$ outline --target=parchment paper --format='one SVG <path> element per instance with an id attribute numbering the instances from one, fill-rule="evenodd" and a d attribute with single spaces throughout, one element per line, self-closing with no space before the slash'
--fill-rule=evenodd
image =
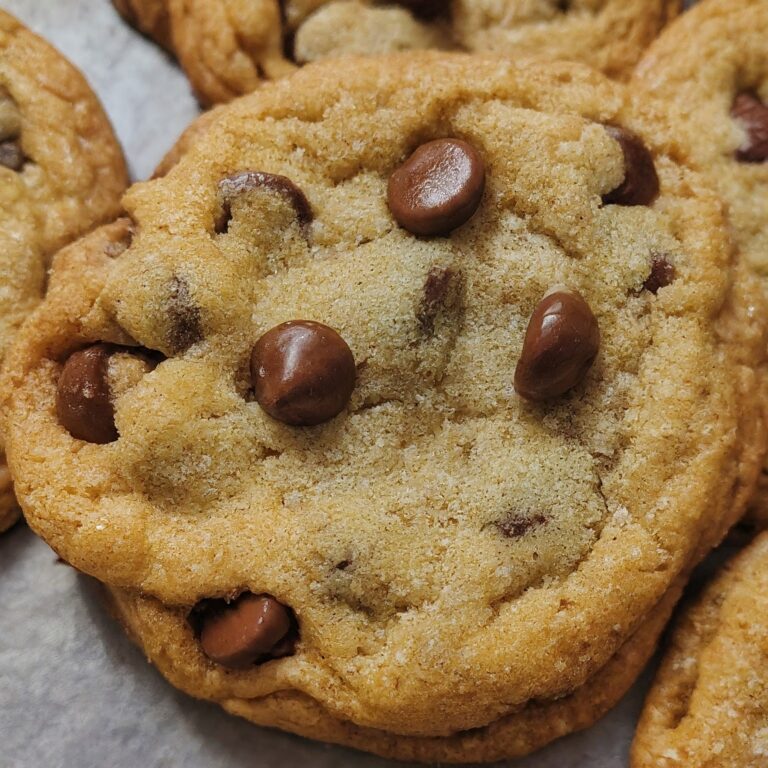
<path id="1" fill-rule="evenodd" d="M 97 584 L 57 561 L 52 551 L 22 524 L 0 540 L 0 768 L 285 768 L 290 766 L 380 768 L 396 764 L 344 749 L 322 745 L 251 725 L 220 711 L 216 706 L 191 700 L 166 683 L 105 612 Z M 101 98 L 124 145 L 134 179 L 145 178 L 198 110 L 184 77 L 168 57 L 121 22 L 107 0 L 0 0 L 0 4 L 54 44 L 82 69 Z M 619 768 L 626 765 L 628 749 L 649 676 L 649 672 L 611 714 L 589 731 L 571 736 L 514 765 L 518 768 Z"/>

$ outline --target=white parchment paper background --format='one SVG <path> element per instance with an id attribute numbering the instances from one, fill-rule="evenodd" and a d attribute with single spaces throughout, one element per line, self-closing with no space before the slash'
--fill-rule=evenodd
<path id="1" fill-rule="evenodd" d="M 377 768 L 395 764 L 348 750 L 322 745 L 256 727 L 223 713 L 215 706 L 191 700 L 165 683 L 103 610 L 98 586 L 56 561 L 54 553 L 22 524 L 0 540 L 0 768 L 287 768 L 291 766 Z M 0 5 L 47 38 L 81 68 L 101 98 L 124 145 L 134 179 L 145 178 L 198 110 L 184 76 L 162 52 L 121 23 L 108 0 L 0 0 Z M 519 768 L 619 768 L 627 764 L 627 752 L 648 680 L 648 673 L 617 708 L 593 729 L 564 739 L 532 757 L 515 763 Z"/>

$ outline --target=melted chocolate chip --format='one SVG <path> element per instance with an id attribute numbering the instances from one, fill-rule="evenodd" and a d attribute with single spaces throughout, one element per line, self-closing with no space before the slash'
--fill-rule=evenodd
<path id="1" fill-rule="evenodd" d="M 538 304 L 531 317 L 524 341 L 522 353 L 515 372 L 514 382 L 516 391 L 524 398 L 534 401 L 543 401 L 561 396 L 581 382 L 593 364 L 599 351 L 600 335 L 597 321 L 589 306 L 580 294 L 574 292 L 558 291 L 547 296 Z"/>
<path id="2" fill-rule="evenodd" d="M 168 343 L 173 353 L 178 354 L 184 352 L 190 347 L 204 338 L 201 309 L 194 303 L 191 293 L 189 284 L 185 278 L 176 276 L 170 281 L 165 308 L 168 319 Z"/>
<path id="3" fill-rule="evenodd" d="M 280 195 L 288 201 L 294 208 L 299 224 L 303 227 L 307 227 L 313 218 L 311 207 L 305 195 L 291 180 L 284 176 L 261 172 L 251 171 L 244 171 L 222 179 L 219 183 L 219 191 L 220 211 L 215 223 L 215 231 L 220 234 L 226 232 L 231 218 L 231 207 L 233 202 L 237 197 L 255 190 L 261 190 Z"/>
<path id="4" fill-rule="evenodd" d="M 251 370 L 257 403 L 271 416 L 281 422 L 296 426 L 312 426 L 328 421 L 336 416 L 347 406 L 355 384 L 356 372 L 353 354 L 343 338 L 333 328 L 311 321 L 291 321 L 277 326 L 266 333 L 256 343 L 251 356 Z"/>
<path id="5" fill-rule="evenodd" d="M 745 92 L 738 94 L 732 105 L 731 112 L 732 117 L 739 122 L 746 132 L 746 139 L 736 152 L 735 156 L 739 161 L 749 163 L 762 163 L 768 159 L 768 107 L 753 93 Z"/>
<path id="6" fill-rule="evenodd" d="M 603 196 L 603 203 L 628 206 L 651 205 L 659 194 L 660 186 L 652 155 L 639 136 L 624 128 L 607 125 L 606 130 L 611 137 L 619 143 L 624 157 L 624 180 L 615 190 Z"/>
<path id="7" fill-rule="evenodd" d="M 503 535 L 509 538 L 518 538 L 523 536 L 529 531 L 540 527 L 544 525 L 548 522 L 548 517 L 541 513 L 536 513 L 531 515 L 513 514 L 496 524 L 497 527 Z"/>
<path id="8" fill-rule="evenodd" d="M 18 140 L 8 140 L 0 142 L 0 165 L 16 172 L 20 171 L 23 167 L 25 160 L 20 144 Z"/>
<path id="9" fill-rule="evenodd" d="M 76 439 L 97 444 L 106 444 L 117 440 L 118 434 L 115 424 L 114 409 L 111 400 L 108 378 L 108 363 L 112 350 L 106 344 L 97 344 L 86 349 L 73 353 L 65 363 L 58 381 L 56 404 L 58 418 L 63 427 Z"/>
<path id="10" fill-rule="evenodd" d="M 419 235 L 446 235 L 468 221 L 475 213 L 481 201 L 485 186 L 485 169 L 482 157 L 473 146 L 464 141 L 456 139 L 439 139 L 422 145 L 391 175 L 388 187 L 388 201 L 391 212 L 398 223 L 411 233 Z"/>
<path id="11" fill-rule="evenodd" d="M 196 620 L 200 624 L 199 638 L 202 650 L 212 661 L 228 668 L 243 669 L 256 663 L 286 656 L 293 652 L 295 639 L 292 635 L 293 620 L 289 609 L 270 596 L 245 593 L 232 603 L 221 601 L 206 601 L 206 605 L 199 611 Z"/>
<path id="12" fill-rule="evenodd" d="M 422 331 L 426 334 L 431 334 L 434 329 L 434 322 L 442 307 L 444 307 L 452 287 L 458 276 L 455 271 L 450 268 L 438 267 L 432 267 L 427 275 L 423 289 L 422 297 L 417 314 L 417 320 Z"/>
<path id="13" fill-rule="evenodd" d="M 675 267 L 663 256 L 654 256 L 652 262 L 650 274 L 644 283 L 643 288 L 655 295 L 660 289 L 669 285 L 674 281 L 676 274 Z"/>

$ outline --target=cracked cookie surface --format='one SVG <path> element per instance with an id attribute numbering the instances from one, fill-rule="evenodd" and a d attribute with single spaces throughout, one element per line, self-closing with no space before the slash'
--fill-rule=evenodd
<path id="1" fill-rule="evenodd" d="M 99 103 L 80 73 L 49 45 L 9 15 L 0 10 L 0 275 L 0 364 L 7 347 L 27 315 L 42 298 L 49 261 L 56 250 L 105 219 L 116 215 L 127 178 L 121 151 Z M 0 531 L 11 524 L 18 514 L 0 440 Z"/>
<path id="2" fill-rule="evenodd" d="M 761 279 L 768 296 L 768 105 L 768 61 L 765 55 L 765 39 L 768 34 L 768 4 L 753 0 L 704 0 L 669 27 L 649 50 L 639 65 L 632 85 L 650 96 L 668 100 L 675 120 L 683 131 L 691 160 L 715 185 L 726 204 L 736 243 L 745 261 Z M 768 525 L 768 472 L 766 468 L 750 518 L 761 527 Z"/>
<path id="3" fill-rule="evenodd" d="M 695 174 L 671 159 L 650 106 L 638 107 L 624 88 L 574 65 L 515 65 L 481 57 L 415 54 L 378 61 L 355 59 L 351 77 L 331 63 L 311 66 L 224 109 L 164 178 L 135 186 L 124 199 L 135 224 L 116 224 L 58 255 L 49 297 L 15 347 L 3 390 L 11 460 L 29 523 L 69 562 L 103 581 L 159 600 L 164 632 L 209 650 L 194 654 L 164 646 L 169 663 L 185 666 L 198 691 L 246 714 L 248 701 L 269 699 L 270 722 L 297 730 L 288 714 L 298 698 L 326 711 L 344 734 L 366 726 L 397 736 L 445 737 L 497 721 L 530 703 L 572 694 L 608 663 L 688 569 L 732 523 L 731 500 L 753 482 L 764 446 L 754 372 L 764 353 L 745 308 L 760 305 L 752 278 L 732 265 L 719 203 Z M 567 388 L 539 403 L 515 392 L 515 372 L 541 302 L 561 291 L 581 297 L 599 327 L 599 354 L 567 373 Z M 296 320 L 332 328 L 353 356 L 356 372 L 353 390 L 327 410 L 326 390 L 299 386 L 345 369 L 345 347 L 324 332 L 303 337 L 315 360 L 254 354 L 264 336 Z M 78 372 L 111 402 L 117 441 L 79 440 L 64 426 L 82 405 L 77 389 L 60 385 Z M 249 626 L 247 645 L 233 646 L 229 620 L 247 609 L 279 617 L 268 643 L 258 627 Z M 327 420 L 316 426 L 294 426 L 286 414 L 298 404 Z M 286 398 L 265 399 L 254 384 L 274 376 Z M 538 365 L 553 364 L 546 334 L 535 335 Z M 409 232 L 426 217 L 441 232 L 429 237 Z M 95 343 L 99 349 L 85 362 L 73 355 Z M 408 195 L 407 206 L 393 206 L 391 195 Z M 314 340 L 332 338 L 330 357 Z"/>
<path id="4" fill-rule="evenodd" d="M 176 53 L 202 103 L 209 105 L 252 91 L 261 81 L 287 75 L 298 65 L 341 54 L 383 54 L 406 50 L 434 48 L 571 60 L 587 63 L 613 77 L 626 78 L 643 51 L 681 7 L 680 0 L 574 0 L 564 3 L 553 0 L 481 0 L 374 2 L 367 0 L 138 0 L 115 0 L 115 5 L 129 22 Z"/>
<path id="5" fill-rule="evenodd" d="M 684 611 L 672 635 L 670 644 L 647 699 L 632 749 L 632 768 L 761 768 L 768 759 L 768 686 L 764 673 L 768 644 L 768 623 L 764 620 L 768 610 L 768 534 L 762 533 L 751 545 L 724 566 L 704 592 Z"/>

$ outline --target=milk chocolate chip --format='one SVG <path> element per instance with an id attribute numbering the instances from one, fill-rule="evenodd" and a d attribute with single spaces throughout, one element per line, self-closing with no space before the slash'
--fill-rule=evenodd
<path id="1" fill-rule="evenodd" d="M 18 140 L 8 140 L 0 142 L 0 165 L 17 172 L 21 170 L 24 164 L 25 160 L 20 144 Z"/>
<path id="2" fill-rule="evenodd" d="M 398 223 L 411 233 L 419 235 L 446 235 L 468 221 L 476 211 L 481 201 L 485 185 L 485 171 L 483 159 L 475 148 L 467 142 L 456 139 L 439 139 L 421 145 L 390 178 L 388 188 L 388 201 L 391 212 Z"/>
<path id="3" fill-rule="evenodd" d="M 237 669 L 246 668 L 258 662 L 287 655 L 291 650 L 285 642 L 292 628 L 291 614 L 287 608 L 270 596 L 246 593 L 230 604 L 219 602 L 213 606 L 209 606 L 203 616 L 199 640 L 203 651 L 212 661 L 227 667 Z"/>
<path id="4" fill-rule="evenodd" d="M 118 437 L 108 381 L 108 367 L 111 350 L 106 344 L 97 344 L 72 354 L 65 363 L 58 382 L 56 403 L 58 419 L 63 426 L 77 439 L 96 444 L 105 444 L 115 441 Z"/>
<path id="5" fill-rule="evenodd" d="M 426 334 L 433 334 L 435 321 L 441 310 L 445 307 L 446 303 L 454 289 L 455 284 L 460 276 L 451 268 L 435 266 L 431 268 L 427 275 L 424 285 L 420 304 L 417 313 L 417 320 L 422 331 Z"/>
<path id="6" fill-rule="evenodd" d="M 514 382 L 516 391 L 524 398 L 534 401 L 543 401 L 561 396 L 581 382 L 592 365 L 599 351 L 600 335 L 597 320 L 585 300 L 577 292 L 557 291 L 545 297 L 534 310 L 528 326 L 520 359 L 516 368 Z"/>
<path id="7" fill-rule="evenodd" d="M 444 0 L 397 0 L 397 4 L 407 8 L 415 16 L 425 19 L 432 19 L 442 14 L 450 11 L 450 4 Z"/>
<path id="8" fill-rule="evenodd" d="M 731 110 L 732 117 L 739 122 L 746 132 L 747 136 L 744 142 L 734 154 L 739 161 L 750 163 L 762 163 L 768 159 L 768 107 L 753 93 L 745 92 L 738 94 L 733 103 Z"/>
<path id="9" fill-rule="evenodd" d="M 507 517 L 500 521 L 496 524 L 499 531 L 507 538 L 520 538 L 530 531 L 537 529 L 544 525 L 548 522 L 549 518 L 545 515 L 541 513 L 510 513 Z"/>
<path id="10" fill-rule="evenodd" d="M 250 191 L 261 189 L 284 197 L 293 207 L 300 225 L 305 228 L 312 220 L 313 216 L 311 207 L 305 195 L 291 180 L 284 176 L 261 172 L 251 171 L 244 171 L 222 179 L 219 183 L 219 192 L 220 210 L 215 223 L 216 232 L 220 234 L 226 232 L 231 218 L 231 207 L 234 199 Z"/>
<path id="11" fill-rule="evenodd" d="M 673 282 L 676 275 L 675 267 L 663 256 L 654 256 L 652 262 L 651 271 L 643 286 L 643 288 L 653 294 L 656 294 L 660 289 L 669 285 Z"/>
<path id="12" fill-rule="evenodd" d="M 659 193 L 660 186 L 652 155 L 639 136 L 621 127 L 606 125 L 605 129 L 611 137 L 619 143 L 624 157 L 624 180 L 618 187 L 611 192 L 603 196 L 603 203 L 628 206 L 643 205 L 650 205 L 655 200 Z"/>
<path id="13" fill-rule="evenodd" d="M 202 315 L 200 308 L 194 301 L 189 283 L 184 277 L 174 276 L 168 284 L 168 291 L 164 306 L 168 318 L 167 341 L 172 353 L 179 354 L 184 352 L 204 338 Z"/>
<path id="14" fill-rule="evenodd" d="M 356 375 L 355 361 L 352 352 L 342 337 L 330 327 L 311 321 L 290 321 L 277 326 L 266 333 L 256 343 L 251 356 L 251 369 L 257 402 L 272 417 L 284 423 L 296 426 L 308 426 L 320 424 L 333 418 L 345 408 L 353 391 Z"/>

